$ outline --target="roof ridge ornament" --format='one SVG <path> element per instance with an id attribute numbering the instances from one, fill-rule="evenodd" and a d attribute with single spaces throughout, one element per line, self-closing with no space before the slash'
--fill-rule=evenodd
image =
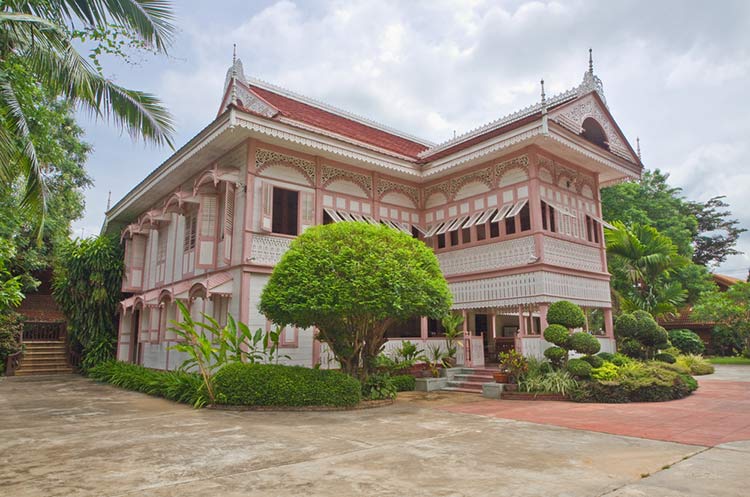
<path id="1" fill-rule="evenodd" d="M 594 74 L 593 67 L 593 50 L 589 47 L 589 58 L 588 69 L 584 74 L 582 83 L 578 86 L 577 91 L 579 97 L 595 91 L 601 98 L 606 107 L 607 105 L 606 99 L 604 95 L 603 84 L 600 78 Z"/>
<path id="2" fill-rule="evenodd" d="M 642 161 L 642 157 L 640 143 L 640 138 L 638 137 L 636 137 L 636 150 L 639 161 Z"/>

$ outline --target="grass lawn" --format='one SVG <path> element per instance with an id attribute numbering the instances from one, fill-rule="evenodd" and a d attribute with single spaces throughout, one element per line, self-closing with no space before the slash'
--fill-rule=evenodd
<path id="1" fill-rule="evenodd" d="M 750 365 L 750 358 L 740 357 L 711 357 L 706 359 L 713 364 L 719 364 L 742 365 Z"/>

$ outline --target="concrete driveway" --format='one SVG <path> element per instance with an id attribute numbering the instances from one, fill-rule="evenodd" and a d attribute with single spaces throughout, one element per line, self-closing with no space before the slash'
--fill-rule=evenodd
<path id="1" fill-rule="evenodd" d="M 750 443 L 736 443 L 712 448 L 599 433 L 484 416 L 450 412 L 441 409 L 457 402 L 479 402 L 478 396 L 405 396 L 390 407 L 359 411 L 270 413 L 200 410 L 100 384 L 72 375 L 0 379 L 0 494 L 10 496 L 250 496 L 340 496 L 363 495 L 394 496 L 688 496 L 746 496 Z"/>

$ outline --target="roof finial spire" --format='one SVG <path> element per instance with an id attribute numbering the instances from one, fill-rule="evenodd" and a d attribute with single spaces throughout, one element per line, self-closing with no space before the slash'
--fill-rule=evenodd
<path id="1" fill-rule="evenodd" d="M 589 48 L 589 73 L 593 74 L 593 61 L 592 48 Z"/>
<path id="2" fill-rule="evenodd" d="M 640 144 L 640 140 L 638 136 L 636 139 L 636 149 L 637 155 L 639 160 L 642 160 L 641 149 Z"/>
<path id="3" fill-rule="evenodd" d="M 541 93 L 541 106 L 542 114 L 546 114 L 547 112 L 547 104 L 545 91 L 544 84 L 544 79 L 540 79 Z"/>
<path id="4" fill-rule="evenodd" d="M 236 42 L 233 45 L 233 57 L 231 73 L 231 96 L 230 103 L 235 104 L 237 100 L 236 87 L 237 74 L 236 67 L 237 69 L 236 46 Z"/>
<path id="5" fill-rule="evenodd" d="M 110 210 L 111 204 L 111 189 L 108 194 L 108 198 L 107 202 L 106 211 L 104 212 L 108 212 Z"/>

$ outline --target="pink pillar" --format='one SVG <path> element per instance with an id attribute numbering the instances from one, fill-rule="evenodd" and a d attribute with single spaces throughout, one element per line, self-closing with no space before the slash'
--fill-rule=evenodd
<path id="1" fill-rule="evenodd" d="M 468 312 L 465 310 L 462 311 L 463 321 L 464 350 L 464 360 L 465 366 L 471 367 L 471 342 L 469 334 L 468 325 Z"/>
<path id="2" fill-rule="evenodd" d="M 313 332 L 312 355 L 312 365 L 313 367 L 318 364 L 320 364 L 321 344 L 317 339 L 318 333 L 318 329 L 314 327 Z"/>
<path id="3" fill-rule="evenodd" d="M 614 332 L 613 321 L 612 308 L 607 308 L 603 310 L 604 322 L 605 332 L 605 336 L 609 338 L 614 338 Z"/>
<path id="4" fill-rule="evenodd" d="M 420 320 L 420 327 L 421 339 L 423 340 L 427 340 L 428 338 L 428 318 L 426 317 L 421 317 Z"/>
<path id="5" fill-rule="evenodd" d="M 545 329 L 546 329 L 548 325 L 547 318 L 547 313 L 549 308 L 549 304 L 539 304 L 538 309 L 540 316 L 540 328 L 541 326 L 540 332 L 543 333 Z"/>
<path id="6" fill-rule="evenodd" d="M 494 353 L 496 352 L 496 319 L 497 317 L 496 310 L 492 309 L 490 317 L 490 328 L 489 339 L 490 341 L 489 346 L 489 350 Z"/>

